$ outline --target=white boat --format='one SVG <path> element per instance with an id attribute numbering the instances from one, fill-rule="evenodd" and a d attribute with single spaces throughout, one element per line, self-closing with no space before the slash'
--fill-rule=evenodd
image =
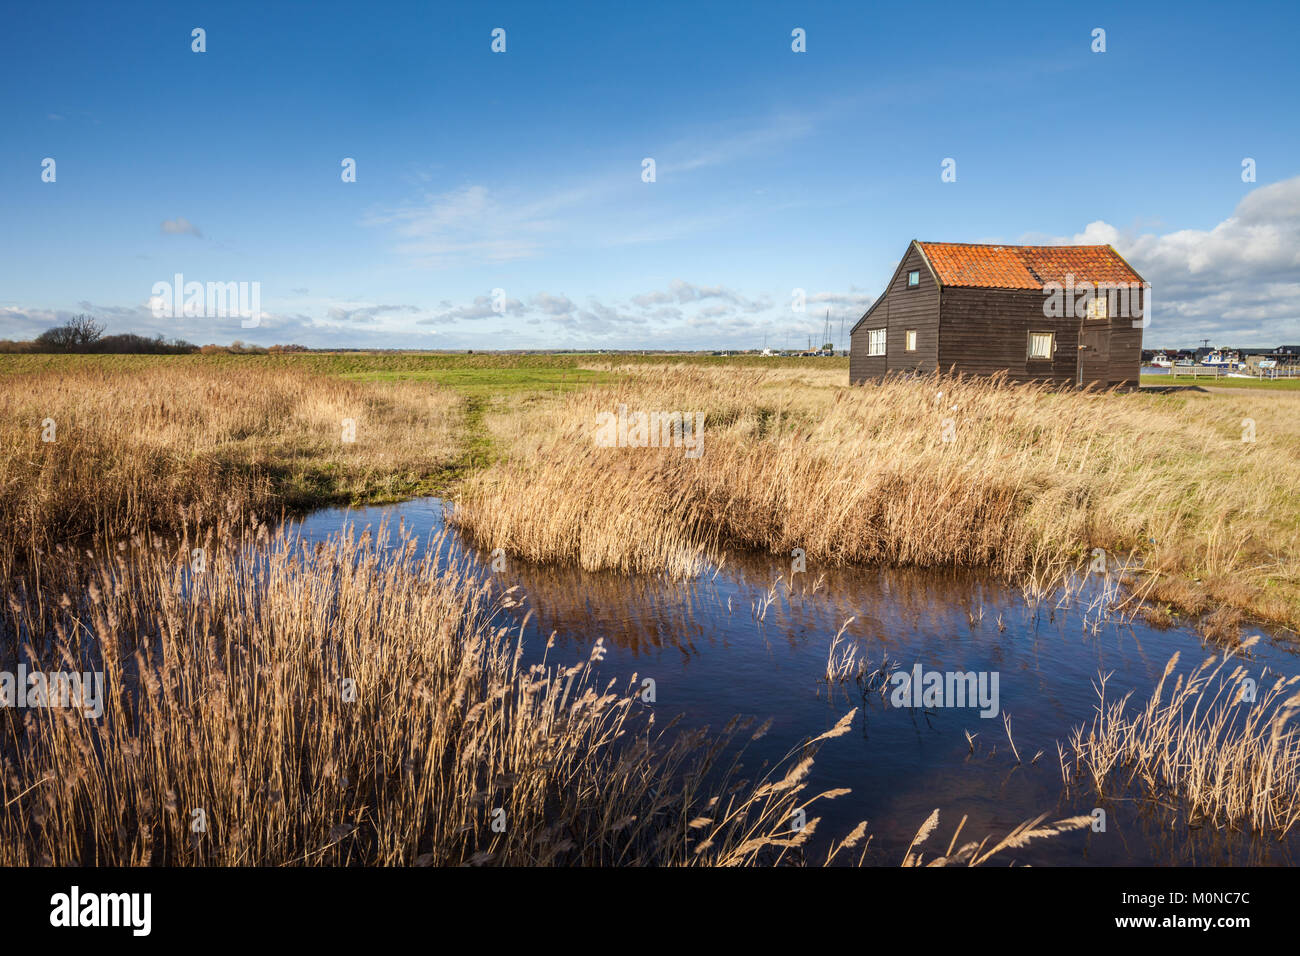
<path id="1" fill-rule="evenodd" d="M 1152 359 L 1151 364 L 1156 367 L 1163 368 L 1170 368 L 1173 364 L 1172 360 L 1163 352 L 1159 352 Z"/>
<path id="2" fill-rule="evenodd" d="M 1230 369 L 1235 368 L 1239 365 L 1235 353 L 1221 352 L 1216 350 L 1208 354 L 1201 360 L 1200 364 L 1206 367 L 1225 369 Z"/>

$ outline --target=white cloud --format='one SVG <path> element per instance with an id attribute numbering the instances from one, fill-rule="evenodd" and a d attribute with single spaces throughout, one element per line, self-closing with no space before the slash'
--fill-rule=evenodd
<path id="1" fill-rule="evenodd" d="M 842 311 L 854 314 L 854 321 L 874 302 L 874 297 L 851 286 L 849 292 L 818 292 L 807 295 L 806 304 L 811 307 L 828 307 L 836 311 Z"/>
<path id="2" fill-rule="evenodd" d="M 767 307 L 767 301 L 752 300 L 735 291 L 722 286 L 702 286 L 679 279 L 674 279 L 667 288 L 639 294 L 632 297 L 630 301 L 635 305 L 643 308 L 654 305 L 683 304 L 713 299 L 718 299 L 750 312 L 757 311 Z"/>
<path id="3" fill-rule="evenodd" d="M 532 297 L 531 304 L 534 309 L 551 316 L 567 316 L 572 314 L 577 308 L 573 302 L 565 295 L 551 295 L 545 292 L 540 292 Z"/>
<path id="4" fill-rule="evenodd" d="M 526 311 L 524 303 L 519 300 L 506 297 L 501 303 L 500 312 L 495 307 L 494 298 L 487 296 L 478 296 L 471 303 L 443 309 L 440 313 L 419 319 L 417 325 L 439 325 L 452 324 L 462 321 L 472 321 L 508 315 L 518 315 Z"/>
<path id="5" fill-rule="evenodd" d="M 1232 215 L 1208 229 L 1183 229 L 1161 234 L 1124 230 L 1098 219 L 1071 237 L 1054 237 L 1047 242 L 1113 245 L 1151 285 L 1154 306 L 1151 326 L 1144 333 L 1144 342 L 1188 347 L 1204 338 L 1223 345 L 1279 345 L 1300 341 L 1300 176 L 1254 189 L 1239 201 Z M 1021 241 L 1043 242 L 1042 236 Z"/>
<path id="6" fill-rule="evenodd" d="M 160 227 L 162 233 L 169 235 L 191 235 L 202 238 L 202 232 L 198 227 L 183 217 L 178 217 L 173 220 L 164 220 Z"/>
<path id="7" fill-rule="evenodd" d="M 326 314 L 329 319 L 336 322 L 357 323 L 373 322 L 382 315 L 398 313 L 418 313 L 422 311 L 415 305 L 363 305 L 354 307 L 336 306 L 329 306 Z"/>

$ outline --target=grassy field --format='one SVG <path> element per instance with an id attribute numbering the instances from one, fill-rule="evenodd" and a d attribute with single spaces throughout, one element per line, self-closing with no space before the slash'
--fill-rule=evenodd
<path id="1" fill-rule="evenodd" d="M 305 364 L 267 362 L 259 358 L 39 356 L 4 356 L 0 366 L 0 552 L 6 560 L 97 533 L 120 538 L 152 529 L 179 528 L 224 514 L 275 514 L 336 502 L 393 500 L 446 487 L 451 478 L 466 471 L 465 397 L 455 390 L 401 382 L 373 383 L 320 374 Z"/>
<path id="2" fill-rule="evenodd" d="M 1220 607 L 1223 636 L 1233 636 L 1240 611 L 1294 628 L 1300 625 L 1300 528 L 1295 488 L 1300 487 L 1300 397 L 1287 392 L 1079 393 L 975 381 L 915 381 L 847 388 L 844 371 L 818 362 L 753 369 L 696 368 L 667 364 L 603 368 L 617 380 L 546 402 L 508 405 L 485 417 L 497 453 L 491 468 L 475 473 L 458 494 L 457 522 L 481 543 L 536 560 L 570 561 L 587 567 L 686 574 L 730 548 L 756 548 L 783 555 L 802 548 L 811 562 L 991 567 L 1013 578 L 1056 579 L 1097 547 L 1123 562 L 1144 562 L 1141 592 L 1156 604 L 1199 614 Z M 704 455 L 693 461 L 679 448 L 603 448 L 594 441 L 597 416 L 623 405 L 635 411 L 704 412 Z"/>
<path id="3" fill-rule="evenodd" d="M 1242 379 L 1208 375 L 1194 377 L 1186 375 L 1171 376 L 1163 374 L 1142 374 L 1139 379 L 1143 386 L 1157 386 L 1218 388 L 1295 391 L 1300 389 L 1300 378 L 1260 379 Z"/>
<path id="4" fill-rule="evenodd" d="M 0 541 L 8 553 L 52 546 L 95 530 L 119 536 L 179 526 L 220 510 L 268 514 L 326 504 L 376 502 L 432 491 L 456 498 L 460 525 L 480 542 L 535 560 L 682 574 L 731 547 L 787 553 L 797 546 L 818 562 L 990 566 L 1008 575 L 1048 578 L 1095 548 L 1145 561 L 1144 591 L 1154 603 L 1197 613 L 1221 607 L 1300 627 L 1300 454 L 1300 395 L 1266 386 L 1163 394 L 1085 394 L 949 380 L 847 388 L 847 359 L 693 356 L 331 353 L 251 356 L 0 356 Z M 596 417 L 622 404 L 631 409 L 704 413 L 704 456 L 689 460 L 680 449 L 595 447 Z M 55 422 L 56 441 L 41 441 L 45 421 Z M 355 422 L 355 441 L 344 441 L 344 420 Z"/>

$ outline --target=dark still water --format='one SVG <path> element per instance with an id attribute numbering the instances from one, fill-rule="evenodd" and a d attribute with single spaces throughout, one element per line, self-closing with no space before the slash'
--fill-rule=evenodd
<path id="1" fill-rule="evenodd" d="M 609 648 L 600 672 L 624 685 L 632 674 L 654 679 L 660 725 L 680 713 L 688 725 L 721 728 L 736 714 L 774 720 L 771 731 L 745 751 L 749 776 L 857 707 L 853 733 L 824 743 L 817 757 L 810 792 L 847 786 L 852 794 L 817 803 L 818 838 L 843 835 L 865 818 L 872 838 L 868 862 L 896 865 L 922 821 L 937 807 L 941 823 L 926 845 L 930 856 L 945 849 L 961 817 L 968 816 L 961 840 L 998 836 L 1045 811 L 1053 819 L 1105 809 L 1106 832 L 1082 831 L 1043 841 L 994 859 L 1044 865 L 1290 863 L 1300 856 L 1298 843 L 1192 825 L 1169 798 L 1160 808 L 1130 792 L 1102 800 L 1084 783 L 1065 796 L 1056 743 L 1093 718 L 1099 674 L 1108 674 L 1108 701 L 1134 690 L 1130 709 L 1143 706 L 1172 654 L 1181 652 L 1179 671 L 1188 671 L 1216 652 L 1189 630 L 1158 630 L 1139 623 L 1093 627 L 1097 616 L 1086 609 L 1099 584 L 1061 609 L 1054 598 L 1032 609 L 1018 589 L 978 574 L 897 569 L 818 569 L 813 562 L 790 582 L 791 562 L 765 557 L 731 557 L 722 569 L 690 582 L 522 564 L 507 557 L 506 570 L 495 573 L 503 589 L 519 584 L 527 596 L 517 616 L 533 611 L 525 633 L 529 654 L 536 659 L 552 631 L 557 635 L 550 659 L 564 664 L 585 659 L 598 638 Z M 837 633 L 852 617 L 839 646 L 854 645 L 874 670 L 886 660 L 904 670 L 980 672 L 997 681 L 996 717 L 982 719 L 979 707 L 897 708 L 878 692 L 863 693 L 854 681 L 831 687 L 825 681 L 828 652 Z M 352 522 L 359 531 L 387 520 L 425 538 L 443 529 L 444 505 L 437 499 L 423 499 L 392 506 L 316 512 L 298 525 L 303 537 L 320 541 Z M 1300 659 L 1289 642 L 1264 638 L 1245 663 L 1259 680 L 1267 668 L 1285 675 L 1300 673 Z M 1009 743 L 1001 714 L 1008 715 L 1019 762 Z M 476 554 L 487 575 L 490 555 Z"/>

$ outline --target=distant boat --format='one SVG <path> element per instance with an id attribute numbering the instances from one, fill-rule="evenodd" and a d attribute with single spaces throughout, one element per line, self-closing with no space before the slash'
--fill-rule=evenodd
<path id="1" fill-rule="evenodd" d="M 1170 368 L 1173 364 L 1172 360 L 1163 352 L 1158 352 L 1153 358 L 1151 364 L 1156 367 L 1163 368 Z"/>
<path id="2" fill-rule="evenodd" d="M 1238 363 L 1235 354 L 1217 351 L 1213 351 L 1208 354 L 1202 359 L 1200 364 L 1206 367 L 1229 369 L 1237 367 Z"/>

